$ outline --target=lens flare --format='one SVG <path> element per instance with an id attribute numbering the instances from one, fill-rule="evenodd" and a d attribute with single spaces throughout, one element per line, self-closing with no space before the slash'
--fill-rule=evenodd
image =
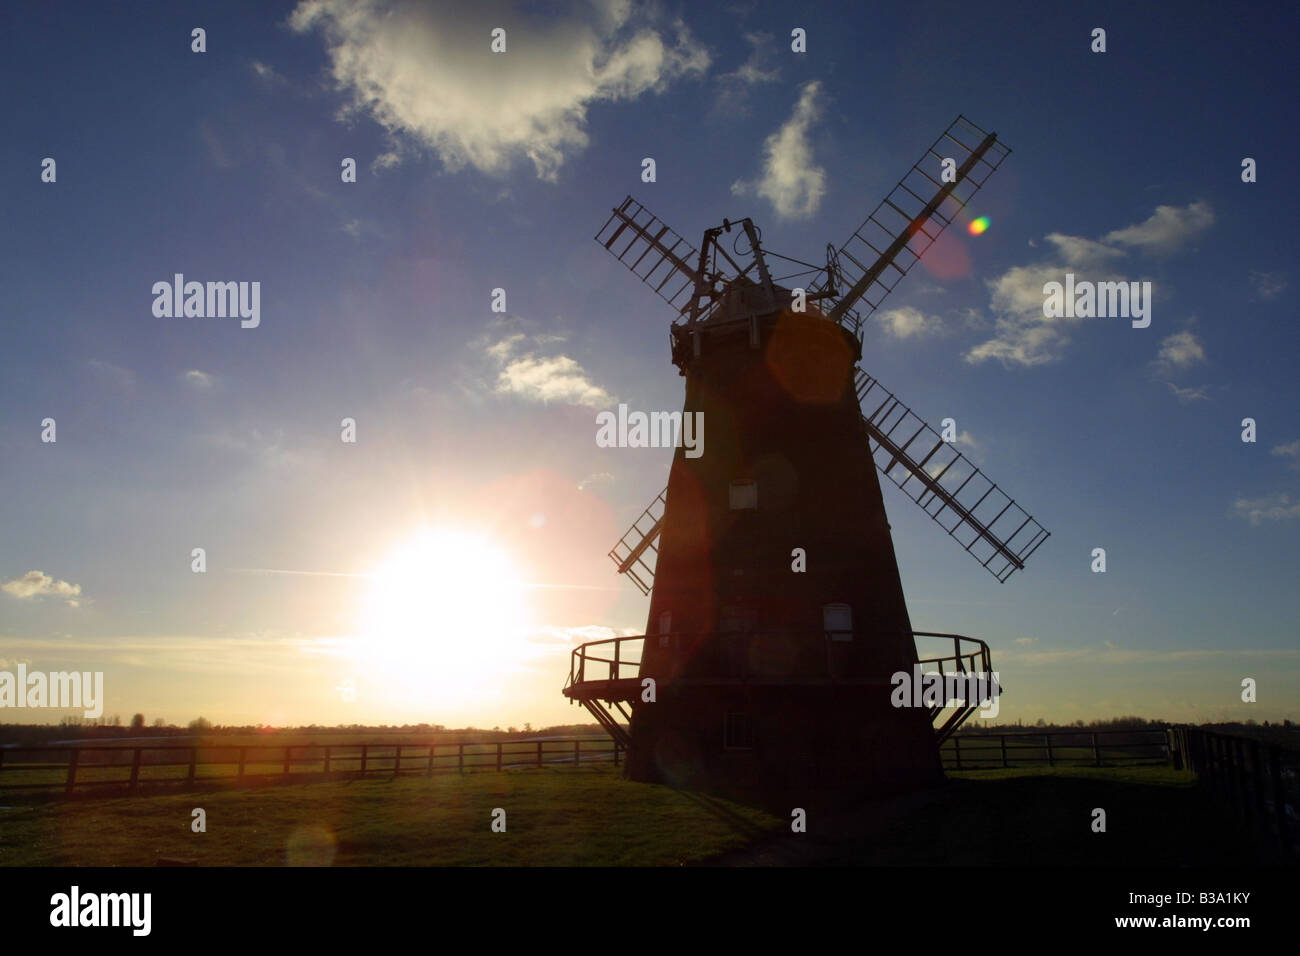
<path id="1" fill-rule="evenodd" d="M 988 216 L 982 216 L 968 223 L 968 232 L 972 235 L 981 235 L 989 228 L 990 222 Z"/>

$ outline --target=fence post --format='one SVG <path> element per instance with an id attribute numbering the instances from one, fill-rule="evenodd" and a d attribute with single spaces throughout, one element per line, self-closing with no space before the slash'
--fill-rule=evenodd
<path id="1" fill-rule="evenodd" d="M 537 763 L 537 767 L 542 767 L 542 741 L 538 740 L 537 743 L 537 753 L 536 757 Z"/>
<path id="2" fill-rule="evenodd" d="M 1095 763 L 1096 767 L 1101 767 L 1103 765 L 1098 740 L 1098 736 L 1096 733 L 1092 733 L 1091 740 L 1094 753 Z"/>
<path id="3" fill-rule="evenodd" d="M 286 745 L 284 749 L 283 772 L 286 776 L 290 773 L 291 761 L 291 752 L 292 748 L 290 745 Z"/>
<path id="4" fill-rule="evenodd" d="M 244 778 L 245 774 L 246 753 L 247 747 L 240 747 L 239 751 L 237 777 L 238 781 L 242 782 Z M 327 768 L 328 766 L 328 755 L 327 757 Z"/>
<path id="5" fill-rule="evenodd" d="M 581 758 L 580 753 L 580 747 L 581 741 L 579 738 L 575 738 L 574 743 L 574 750 L 575 766 L 580 766 L 580 762 Z"/>
<path id="6" fill-rule="evenodd" d="M 1000 735 L 1001 755 L 1003 769 L 1008 767 L 1006 736 L 1006 734 Z"/>
<path id="7" fill-rule="evenodd" d="M 951 738 L 953 743 L 955 762 L 955 769 L 962 770 L 960 750 L 960 736 L 955 735 Z"/>
<path id="8" fill-rule="evenodd" d="M 75 785 L 75 780 L 80 751 L 80 748 L 73 749 L 72 757 L 69 763 L 69 768 L 65 788 L 65 792 L 71 792 Z"/>
<path id="9" fill-rule="evenodd" d="M 1251 739 L 1250 745 L 1252 772 L 1252 785 L 1254 792 L 1256 814 L 1260 823 L 1264 822 L 1266 807 L 1264 792 L 1264 780 L 1261 763 L 1261 748 L 1258 739 Z"/>
<path id="10" fill-rule="evenodd" d="M 428 751 L 428 763 L 426 776 L 431 776 L 433 773 L 435 765 L 436 749 L 436 744 L 430 743 Z"/>
<path id="11" fill-rule="evenodd" d="M 362 747 L 360 771 L 360 775 L 364 777 L 367 771 L 368 745 L 363 743 Z"/>
<path id="12" fill-rule="evenodd" d="M 188 783 L 193 784 L 196 778 L 197 756 L 197 746 L 190 746 L 190 759 L 188 775 Z"/>
<path id="13" fill-rule="evenodd" d="M 502 760 L 503 754 L 502 752 L 503 748 L 502 741 L 497 740 L 496 767 L 497 772 L 502 771 Z"/>
<path id="14" fill-rule="evenodd" d="M 324 748 L 324 772 L 327 776 L 331 771 L 331 753 L 332 745 L 326 744 Z"/>
<path id="15" fill-rule="evenodd" d="M 1244 816 L 1247 812 L 1247 801 L 1248 797 L 1245 760 L 1245 750 L 1242 738 L 1234 736 L 1231 741 L 1234 761 L 1234 779 L 1237 805 L 1239 813 Z"/>
<path id="16" fill-rule="evenodd" d="M 619 766 L 621 748 L 616 740 L 614 743 L 614 766 L 617 767 Z"/>
<path id="17" fill-rule="evenodd" d="M 464 743 L 462 740 L 458 745 L 458 772 L 463 773 L 464 769 Z"/>
<path id="18" fill-rule="evenodd" d="M 1045 737 L 1047 758 L 1050 767 L 1054 766 L 1054 758 L 1052 746 L 1052 735 L 1046 732 Z"/>
<path id="19" fill-rule="evenodd" d="M 1286 806 L 1286 797 L 1281 768 L 1282 751 L 1279 745 L 1272 745 L 1269 749 L 1270 767 L 1274 806 L 1274 810 L 1277 822 L 1279 837 L 1279 842 L 1285 852 L 1291 853 L 1289 825 Z"/>
<path id="20" fill-rule="evenodd" d="M 130 786 L 133 790 L 138 784 L 139 775 L 141 760 L 141 748 L 138 746 L 133 749 L 133 759 L 130 780 Z"/>

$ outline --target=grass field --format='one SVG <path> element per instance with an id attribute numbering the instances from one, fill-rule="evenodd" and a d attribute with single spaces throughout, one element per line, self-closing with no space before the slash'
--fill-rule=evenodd
<path id="1" fill-rule="evenodd" d="M 1224 814 L 1188 775 L 1162 767 L 1021 769 L 952 774 L 947 787 L 834 815 L 811 814 L 806 834 L 790 835 L 787 821 L 748 807 L 663 787 L 625 782 L 612 767 L 555 768 L 494 773 L 303 783 L 248 789 L 203 789 L 182 793 L 32 802 L 0 809 L 0 865 L 152 866 L 160 856 L 189 858 L 201 865 L 670 865 L 712 862 L 736 864 L 1145 866 L 1282 862 L 1267 846 Z M 207 812 L 207 833 L 193 833 L 189 827 L 194 806 Z M 507 832 L 490 832 L 491 812 L 498 806 L 507 812 Z M 1107 811 L 1107 832 L 1094 834 L 1090 825 L 1096 806 Z"/>
<path id="2" fill-rule="evenodd" d="M 305 783 L 268 787 L 29 803 L 0 809 L 0 865 L 152 866 L 161 856 L 191 859 L 202 865 L 613 865 L 677 865 L 740 847 L 780 822 L 757 810 L 654 786 L 627 783 L 610 768 L 544 768 L 492 773 Z M 191 832 L 191 810 L 198 806 L 207 811 L 207 833 Z M 491 814 L 497 806 L 506 810 L 506 833 L 490 832 Z"/>

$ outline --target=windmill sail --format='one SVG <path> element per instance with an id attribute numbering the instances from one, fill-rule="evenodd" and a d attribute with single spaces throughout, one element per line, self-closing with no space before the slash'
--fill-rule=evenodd
<path id="1" fill-rule="evenodd" d="M 698 251 L 689 243 L 629 195 L 613 213 L 594 238 L 670 305 L 678 315 L 686 310 L 696 289 Z"/>
<path id="2" fill-rule="evenodd" d="M 857 370 L 857 391 L 873 456 L 877 467 L 1002 583 L 1049 537 L 1049 533 L 967 459 L 871 376 Z"/>
<path id="3" fill-rule="evenodd" d="M 826 306 L 828 318 L 851 326 L 855 332 L 954 219 L 1012 150 L 960 114 L 930 147 L 837 252 L 839 280 L 829 274 L 814 290 L 823 294 L 833 289 L 841 295 L 828 297 Z M 945 159 L 955 161 L 955 182 L 942 183 L 942 164 Z"/>
<path id="4" fill-rule="evenodd" d="M 666 487 L 643 512 L 609 553 L 619 572 L 627 575 L 643 594 L 648 594 L 653 585 L 657 547 L 656 543 L 660 534 L 666 501 Z"/>

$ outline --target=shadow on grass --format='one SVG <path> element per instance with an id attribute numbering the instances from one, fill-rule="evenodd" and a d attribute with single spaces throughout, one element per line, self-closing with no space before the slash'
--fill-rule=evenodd
<path id="1" fill-rule="evenodd" d="M 1102 769 L 1082 768 L 1048 772 L 994 771 L 952 777 L 943 788 L 886 801 L 877 801 L 818 819 L 810 814 L 807 835 L 785 834 L 706 861 L 710 865 L 1029 866 L 1117 867 L 1286 864 L 1288 860 L 1247 824 L 1235 818 L 1189 775 L 1162 768 Z M 1106 832 L 1093 832 L 1094 809 L 1105 810 Z"/>

